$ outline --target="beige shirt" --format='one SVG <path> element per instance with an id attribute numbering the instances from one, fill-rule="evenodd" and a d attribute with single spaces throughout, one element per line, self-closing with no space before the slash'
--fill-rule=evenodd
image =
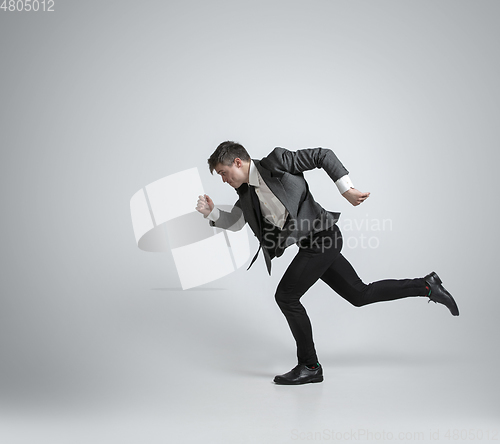
<path id="1" fill-rule="evenodd" d="M 260 202 L 260 206 L 263 217 L 267 219 L 272 224 L 282 229 L 288 216 L 288 212 L 281 202 L 271 191 L 262 178 L 253 161 L 250 163 L 249 178 L 249 185 L 254 186 L 255 190 Z"/>

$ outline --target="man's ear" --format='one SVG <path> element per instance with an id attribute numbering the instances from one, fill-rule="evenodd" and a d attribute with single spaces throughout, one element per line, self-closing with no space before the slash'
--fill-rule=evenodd
<path id="1" fill-rule="evenodd" d="M 235 158 L 234 160 L 234 164 L 235 164 L 237 168 L 241 168 L 243 164 L 243 161 L 239 158 Z"/>

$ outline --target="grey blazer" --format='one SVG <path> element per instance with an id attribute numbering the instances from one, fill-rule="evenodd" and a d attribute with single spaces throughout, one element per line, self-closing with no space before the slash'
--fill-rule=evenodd
<path id="1" fill-rule="evenodd" d="M 277 147 L 268 156 L 258 160 L 253 160 L 262 178 L 273 193 L 282 203 L 288 211 L 289 216 L 280 236 L 281 241 L 272 247 L 267 246 L 263 241 L 264 234 L 261 222 L 256 214 L 248 184 L 244 184 L 237 189 L 239 198 L 230 212 L 220 210 L 220 218 L 215 222 L 209 222 L 213 226 L 234 231 L 243 228 L 242 217 L 247 222 L 258 240 L 263 250 L 269 274 L 271 269 L 271 259 L 282 255 L 285 248 L 315 233 L 326 229 L 335 224 L 340 217 L 340 213 L 330 212 L 321 207 L 314 199 L 303 175 L 304 171 L 311 170 L 315 168 L 323 168 L 334 182 L 349 172 L 330 149 L 320 148 L 305 149 L 294 152 Z M 251 266 L 257 257 L 258 251 L 250 265 Z"/>

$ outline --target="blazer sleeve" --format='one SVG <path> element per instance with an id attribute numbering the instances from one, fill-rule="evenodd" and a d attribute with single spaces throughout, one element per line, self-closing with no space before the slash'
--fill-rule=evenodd
<path id="1" fill-rule="evenodd" d="M 210 220 L 209 224 L 214 227 L 225 229 L 232 231 L 238 231 L 242 229 L 246 223 L 244 217 L 242 209 L 241 211 L 240 201 L 238 200 L 233 207 L 230 212 L 224 211 L 219 208 L 219 218 L 215 221 Z"/>
<path id="2" fill-rule="evenodd" d="M 265 158 L 260 162 L 269 170 L 279 172 L 286 172 L 292 174 L 300 174 L 305 171 L 320 168 L 324 169 L 329 176 L 335 181 L 350 173 L 337 157 L 332 150 L 325 148 L 311 148 L 299 150 L 295 152 L 283 148 L 277 147 Z"/>

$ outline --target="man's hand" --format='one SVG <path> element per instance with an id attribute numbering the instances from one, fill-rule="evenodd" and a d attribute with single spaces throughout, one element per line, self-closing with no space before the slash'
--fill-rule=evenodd
<path id="1" fill-rule="evenodd" d="M 214 207 L 214 203 L 213 202 L 209 196 L 205 194 L 205 195 L 201 196 L 200 194 L 198 201 L 197 202 L 196 210 L 203 214 L 205 218 L 206 217 L 210 214 Z"/>
<path id="2" fill-rule="evenodd" d="M 369 197 L 370 193 L 368 192 L 362 192 L 354 188 L 350 188 L 350 189 L 343 193 L 342 196 L 346 198 L 353 206 L 357 206 L 363 202 Z"/>

